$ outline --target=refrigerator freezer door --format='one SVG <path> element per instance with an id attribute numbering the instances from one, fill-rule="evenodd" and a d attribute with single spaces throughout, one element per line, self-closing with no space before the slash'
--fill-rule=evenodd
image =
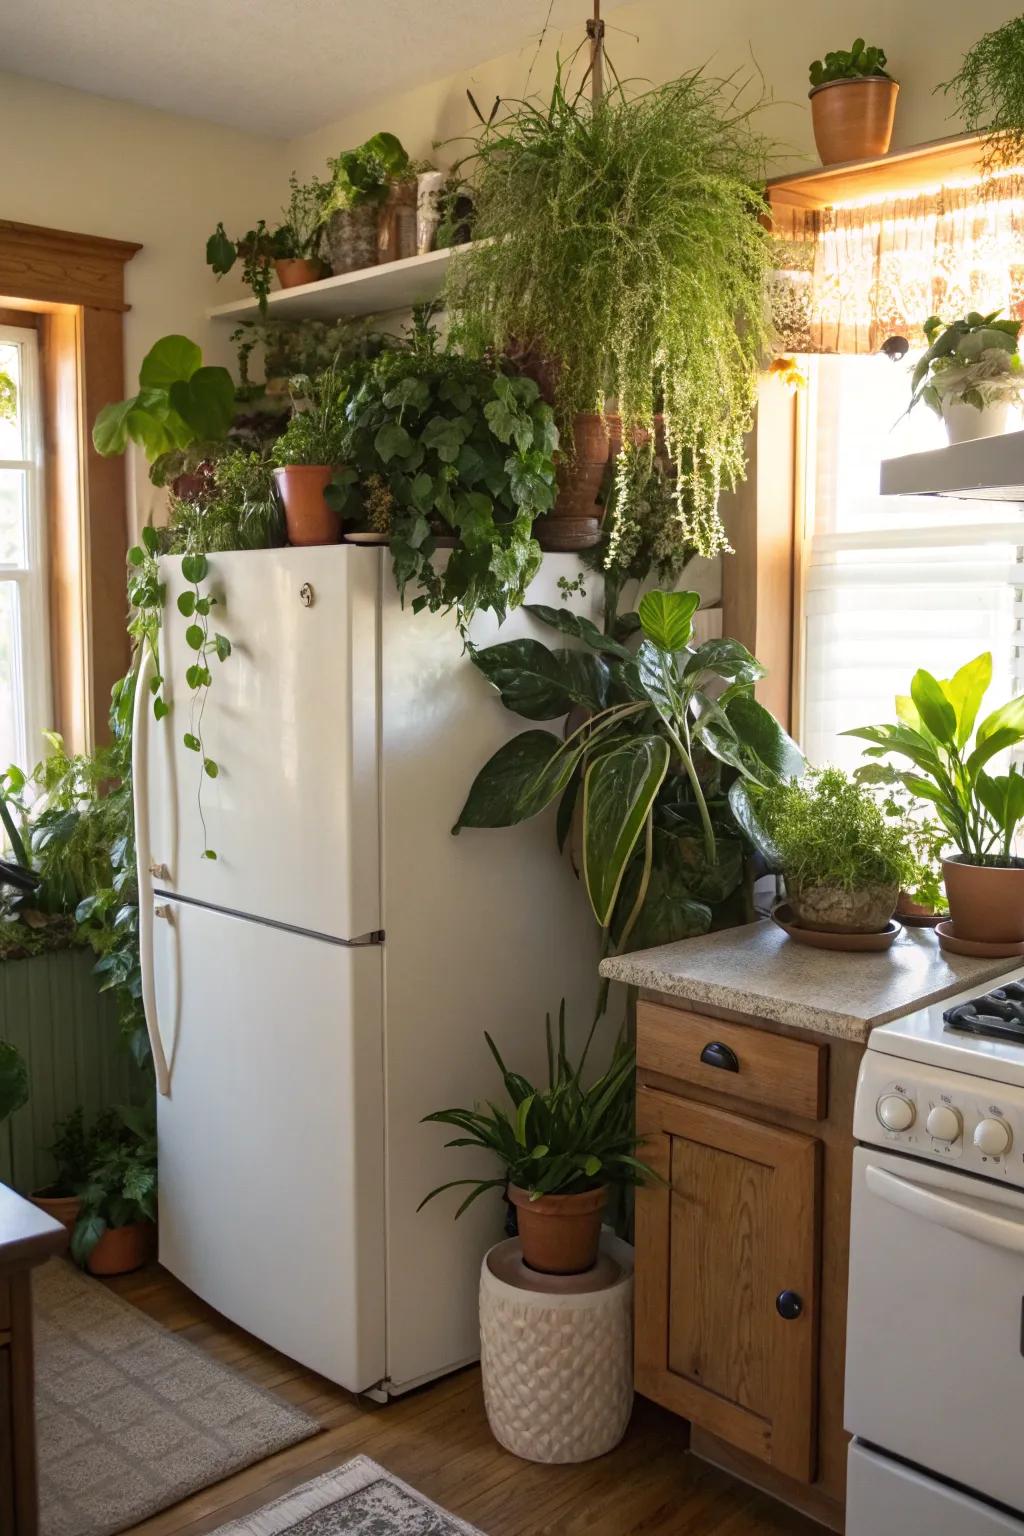
<path id="1" fill-rule="evenodd" d="M 1024 1520 L 1006 1510 L 999 1509 L 855 1441 L 850 1446 L 848 1465 L 846 1536 L 922 1536 L 1024 1536 Z"/>
<path id="2" fill-rule="evenodd" d="M 495 1172 L 484 1152 L 444 1148 L 453 1131 L 421 1120 L 433 1110 L 501 1096 L 500 1080 L 483 1038 L 486 1029 L 515 1068 L 545 1080 L 544 1014 L 566 997 L 568 1020 L 578 1042 L 590 1026 L 597 992 L 598 934 L 583 891 L 556 843 L 553 811 L 512 829 L 451 832 L 476 772 L 503 742 L 533 724 L 502 708 L 499 697 L 465 655 L 450 616 L 402 612 L 396 596 L 386 588 L 382 608 L 382 748 L 388 1153 L 388 1374 L 395 1391 L 475 1358 L 479 1349 L 477 1298 L 481 1255 L 502 1236 L 504 1206 L 496 1190 L 478 1200 L 457 1222 L 452 1217 L 465 1191 L 451 1190 L 416 1212 L 429 1189 L 451 1179 Z M 488 616 L 474 621 L 472 638 L 481 646 L 529 635 L 554 647 L 565 643 L 560 635 L 519 609 L 499 629 Z M 530 592 L 530 602 L 563 606 L 556 579 L 580 574 L 576 557 L 548 554 Z M 593 1060 L 602 1062 L 622 1020 L 612 1009 L 599 1026 Z M 594 619 L 602 584 L 588 581 L 589 599 L 574 598 L 572 605 Z M 535 726 L 561 731 L 561 720 Z"/>
<path id="3" fill-rule="evenodd" d="M 232 641 L 231 656 L 209 662 L 213 678 L 201 723 L 206 752 L 220 767 L 217 778 L 204 777 L 200 757 L 183 745 L 183 734 L 196 731 L 185 674 L 197 657 L 184 640 L 187 623 L 176 607 L 178 595 L 189 589 L 176 556 L 160 561 L 166 594 L 159 655 L 171 714 L 158 723 L 145 708 L 148 819 L 148 859 L 140 861 L 140 889 L 153 886 L 217 907 L 348 940 L 380 929 L 377 721 L 377 659 L 381 550 L 338 546 L 211 555 L 205 589 L 218 598 L 209 625 Z M 216 861 L 201 857 L 206 845 L 216 852 Z"/>
<path id="4" fill-rule="evenodd" d="M 160 1027 L 171 1065 L 171 1096 L 158 1099 L 160 1257 L 165 1266 L 217 1310 L 288 1356 L 356 1392 L 376 1384 L 385 1375 L 383 1113 L 380 945 L 349 947 L 270 927 L 186 903 L 158 899 L 154 927 L 154 979 Z"/>

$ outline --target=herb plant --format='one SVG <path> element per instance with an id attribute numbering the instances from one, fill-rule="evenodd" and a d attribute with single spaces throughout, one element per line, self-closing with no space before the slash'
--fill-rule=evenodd
<path id="1" fill-rule="evenodd" d="M 319 259 L 326 202 L 331 187 L 315 178 L 307 183 L 300 183 L 294 171 L 289 177 L 290 197 L 287 205 L 282 211 L 282 224 L 275 239 L 279 258 L 292 258 L 314 260 Z"/>
<path id="2" fill-rule="evenodd" d="M 121 1108 L 110 1122 L 92 1157 L 86 1181 L 80 1190 L 81 1210 L 71 1241 L 71 1255 L 82 1266 L 106 1231 L 142 1221 L 153 1221 L 156 1215 L 157 1157 L 155 1114 L 151 1106 L 145 1109 Z"/>
<path id="3" fill-rule="evenodd" d="M 768 345 L 765 283 L 769 260 L 761 191 L 768 149 L 734 83 L 714 80 L 700 70 L 636 96 L 618 81 L 597 105 L 569 86 L 561 66 L 549 100 L 514 102 L 481 131 L 469 162 L 475 201 L 474 245 L 449 265 L 448 300 L 458 333 L 472 349 L 505 350 L 512 341 L 545 359 L 554 377 L 556 417 L 568 448 L 575 414 L 602 409 L 606 397 L 616 397 L 626 443 L 652 427 L 656 408 L 663 408 L 668 452 L 677 474 L 666 542 L 711 555 L 729 547 L 717 511 L 719 490 L 744 477 L 744 438 L 752 418 L 758 365 Z M 610 533 L 608 559 L 613 564 L 633 509 L 624 475 Z"/>
<path id="4" fill-rule="evenodd" d="M 967 52 L 956 75 L 939 88 L 952 96 L 967 132 L 990 135 L 983 161 L 988 170 L 1017 166 L 1024 162 L 1024 16 L 1017 16 L 985 35 Z"/>
<path id="5" fill-rule="evenodd" d="M 547 1088 L 535 1087 L 520 1074 L 507 1068 L 489 1034 L 484 1036 L 500 1072 L 509 1101 L 507 1109 L 493 1103 L 484 1108 L 440 1110 L 425 1117 L 425 1121 L 450 1125 L 461 1133 L 448 1147 L 476 1146 L 496 1156 L 504 1166 L 503 1175 L 453 1180 L 429 1192 L 418 1209 L 447 1189 L 471 1184 L 472 1190 L 455 1212 L 457 1218 L 485 1191 L 513 1184 L 530 1191 L 532 1200 L 544 1195 L 581 1193 L 607 1184 L 635 1185 L 658 1177 L 634 1155 L 639 1142 L 634 1130 L 633 1110 L 635 1051 L 621 1038 L 616 1045 L 608 1068 L 587 1088 L 582 1079 L 594 1029 L 575 1067 L 567 1058 L 564 999 L 559 1011 L 557 1036 L 553 1034 L 550 1015 L 545 1020 L 549 1080 Z"/>
<path id="6" fill-rule="evenodd" d="M 273 458 L 276 465 L 310 465 L 339 466 L 345 463 L 350 449 L 348 423 L 346 415 L 347 382 L 334 360 L 327 368 L 314 376 L 299 375 L 288 381 L 293 404 L 293 413 L 287 427 L 274 445 Z"/>
<path id="7" fill-rule="evenodd" d="M 863 755 L 876 761 L 893 755 L 908 759 L 912 767 L 896 771 L 899 779 L 915 798 L 928 802 L 966 863 L 1003 867 L 1013 864 L 1013 836 L 1024 815 L 1024 777 L 1013 763 L 1006 774 L 991 774 L 987 768 L 994 758 L 1024 742 L 1024 694 L 994 709 L 976 725 L 980 706 L 992 678 L 992 657 L 987 651 L 970 661 L 949 680 L 938 680 L 922 668 L 912 678 L 910 696 L 896 698 L 897 723 L 863 727 L 844 733 L 870 742 Z"/>
<path id="8" fill-rule="evenodd" d="M 835 767 L 810 771 L 798 780 L 783 780 L 754 794 L 754 804 L 765 833 L 777 850 L 779 865 L 789 880 L 804 886 L 833 886 L 849 891 L 871 886 L 907 886 L 913 881 L 917 868 L 905 825 L 888 820 L 871 790 Z"/>
<path id="9" fill-rule="evenodd" d="M 873 77 L 892 78 L 886 70 L 887 58 L 884 50 L 876 46 L 866 46 L 863 38 L 857 38 L 849 51 L 839 50 L 826 53 L 824 60 L 816 59 L 809 67 L 810 86 L 815 87 L 837 80 L 854 80 Z"/>
<path id="10" fill-rule="evenodd" d="M 941 417 L 945 401 L 956 401 L 981 409 L 1005 400 L 1017 403 L 1024 395 L 1024 374 L 1017 348 L 1022 322 L 999 318 L 999 310 L 984 315 L 974 311 L 946 326 L 936 314 L 929 317 L 922 326 L 929 345 L 913 370 L 910 409 L 920 400 Z"/>

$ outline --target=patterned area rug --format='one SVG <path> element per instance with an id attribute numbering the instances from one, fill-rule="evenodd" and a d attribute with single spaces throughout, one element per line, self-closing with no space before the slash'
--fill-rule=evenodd
<path id="1" fill-rule="evenodd" d="M 367 1457 L 359 1456 L 331 1472 L 301 1486 L 253 1514 L 218 1529 L 216 1536 L 484 1536 L 481 1532 L 438 1507 Z"/>
<path id="2" fill-rule="evenodd" d="M 41 1536 L 111 1536 L 194 1492 L 311 1435 L 320 1428 L 314 1419 L 256 1386 L 164 1328 L 65 1261 L 55 1259 L 36 1271 L 33 1281 L 41 1519 Z"/>

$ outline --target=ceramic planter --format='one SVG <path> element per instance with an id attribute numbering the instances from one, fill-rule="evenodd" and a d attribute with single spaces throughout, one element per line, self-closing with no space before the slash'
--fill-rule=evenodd
<path id="1" fill-rule="evenodd" d="M 881 75 L 857 79 L 830 81 L 814 88 L 809 93 L 815 142 L 823 165 L 880 157 L 887 154 L 891 140 L 899 83 Z"/>
<path id="2" fill-rule="evenodd" d="M 518 1230 L 524 1260 L 528 1267 L 546 1274 L 563 1275 L 581 1274 L 593 1266 L 597 1258 L 602 1211 L 607 1199 L 607 1186 L 576 1194 L 547 1195 L 531 1200 L 529 1190 L 510 1184 L 507 1195 L 517 1210 Z"/>
<path id="3" fill-rule="evenodd" d="M 965 941 L 1013 945 L 1024 943 L 1024 861 L 1019 860 L 1007 867 L 976 865 L 956 856 L 942 861 L 942 868 L 952 925 L 956 937 Z"/>
<path id="4" fill-rule="evenodd" d="M 949 443 L 953 444 L 975 439 L 1001 435 L 1007 431 L 1012 407 L 1009 401 L 1003 401 L 980 408 L 957 399 L 949 398 L 942 401 L 942 415 Z"/>
<path id="5" fill-rule="evenodd" d="M 281 288 L 286 289 L 318 281 L 322 273 L 321 263 L 317 260 L 297 258 L 275 259 L 274 266 Z"/>
<path id="6" fill-rule="evenodd" d="M 373 202 L 354 207 L 336 210 L 331 216 L 326 228 L 326 243 L 333 275 L 338 275 L 376 265 L 377 258 L 378 208 Z"/>
<path id="7" fill-rule="evenodd" d="M 417 178 L 416 219 L 416 254 L 426 255 L 434 249 L 436 236 L 441 220 L 441 209 L 446 178 L 446 173 L 442 171 L 427 171 L 419 174 Z"/>
<path id="8" fill-rule="evenodd" d="M 86 1261 L 87 1271 L 96 1276 L 112 1276 L 131 1272 L 148 1262 L 153 1250 L 154 1224 L 146 1220 L 116 1228 L 107 1228 Z"/>
<path id="9" fill-rule="evenodd" d="M 327 505 L 324 492 L 335 471 L 335 466 L 289 465 L 274 469 L 274 477 L 283 502 L 289 544 L 303 546 L 334 544 L 341 540 L 341 521 L 338 513 Z"/>
<path id="10" fill-rule="evenodd" d="M 840 886 L 821 884 L 807 885 L 787 876 L 786 887 L 790 906 L 794 917 L 800 926 L 820 932 L 866 934 L 883 932 L 895 910 L 899 893 L 898 884 L 885 885 L 877 884 L 847 890 Z"/>

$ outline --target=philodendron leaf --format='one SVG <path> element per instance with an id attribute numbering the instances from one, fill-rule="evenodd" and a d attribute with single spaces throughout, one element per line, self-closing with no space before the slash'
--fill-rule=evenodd
<path id="1" fill-rule="evenodd" d="M 801 776 L 806 768 L 806 760 L 801 750 L 769 711 L 749 695 L 737 695 L 726 704 L 726 713 L 742 749 L 751 753 L 768 772 L 770 777 L 785 779 Z"/>
<path id="2" fill-rule="evenodd" d="M 656 831 L 651 868 L 647 876 L 647 888 L 641 908 L 630 929 L 627 941 L 630 949 L 644 949 L 708 933 L 712 922 L 712 911 L 706 904 L 692 897 L 677 865 L 668 857 Z M 633 911 L 643 870 L 643 862 L 638 855 L 631 862 L 622 883 L 613 925 L 613 936 L 617 945 L 621 928 Z"/>
<path id="3" fill-rule="evenodd" d="M 563 749 L 561 739 L 549 732 L 536 730 L 522 733 L 503 745 L 479 771 L 453 830 L 456 834 L 464 827 L 496 827 L 513 825 L 534 816 L 564 790 L 583 752 L 583 745 Z"/>
<path id="4" fill-rule="evenodd" d="M 588 894 L 597 922 L 604 928 L 610 922 L 625 868 L 646 824 L 651 808 L 668 769 L 670 754 L 668 742 L 661 736 L 640 737 L 594 759 L 584 777 L 583 808 L 583 875 Z"/>
<path id="5" fill-rule="evenodd" d="M 531 720 L 555 719 L 565 715 L 577 703 L 599 711 L 607 701 L 608 668 L 599 656 L 590 651 L 550 650 L 539 641 L 526 638 L 495 645 L 473 652 L 473 662 L 499 692 L 505 707 Z"/>
<path id="6" fill-rule="evenodd" d="M 699 594 L 692 592 L 670 592 L 656 590 L 646 594 L 639 602 L 637 610 L 643 632 L 649 640 L 663 651 L 672 652 L 681 650 L 688 644 L 692 631 L 692 619 L 700 604 Z"/>
<path id="7" fill-rule="evenodd" d="M 739 778 L 730 787 L 728 794 L 729 805 L 737 824 L 754 848 L 758 850 L 769 870 L 780 871 L 783 865 L 779 851 L 760 821 L 753 796 L 746 780 Z"/>
<path id="8" fill-rule="evenodd" d="M 168 390 L 175 381 L 187 381 L 202 366 L 202 353 L 198 345 L 185 336 L 173 334 L 161 338 L 144 358 L 139 372 L 139 384 L 143 388 Z"/>
<path id="9" fill-rule="evenodd" d="M 539 604 L 523 604 L 523 611 L 532 614 L 541 622 L 557 629 L 562 633 L 580 639 L 594 650 L 626 660 L 631 659 L 632 653 L 615 639 L 607 636 L 590 620 L 568 608 L 556 608 Z"/>

